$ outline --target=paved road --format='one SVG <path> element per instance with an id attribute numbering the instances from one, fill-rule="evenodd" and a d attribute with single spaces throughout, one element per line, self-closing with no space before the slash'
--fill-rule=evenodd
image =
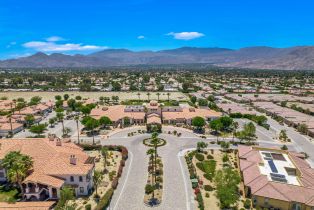
<path id="1" fill-rule="evenodd" d="M 200 141 L 210 142 L 216 140 L 216 137 L 202 139 L 191 133 L 192 132 L 182 131 L 182 137 L 178 137 L 164 133 L 159 135 L 160 137 L 166 139 L 167 143 L 165 146 L 159 148 L 159 154 L 162 158 L 164 166 L 164 185 L 163 200 L 160 206 L 154 209 L 167 210 L 190 210 L 195 209 L 195 203 L 192 188 L 189 179 L 189 175 L 184 158 L 184 151 L 190 149 L 195 149 L 196 143 Z M 146 184 L 148 159 L 146 154 L 147 148 L 142 144 L 142 140 L 150 136 L 149 134 L 141 134 L 131 137 L 127 137 L 127 133 L 131 130 L 126 131 L 122 131 L 111 136 L 109 139 L 101 141 L 103 145 L 116 144 L 123 145 L 127 147 L 130 153 L 130 157 L 126 165 L 125 170 L 121 178 L 119 186 L 113 197 L 110 208 L 112 210 L 123 210 L 127 209 L 134 210 L 150 209 L 143 204 L 144 189 Z M 279 142 L 275 141 L 271 138 L 265 140 L 259 136 L 258 141 L 261 146 L 272 147 L 278 147 L 282 145 Z M 209 144 L 209 148 L 217 149 L 221 147 L 217 145 Z M 173 128 L 163 126 L 166 131 Z M 266 135 L 269 133 L 265 133 L 262 135 Z M 261 128 L 261 133 L 264 132 Z M 225 140 L 231 140 L 231 138 L 227 139 Z"/>
<path id="2" fill-rule="evenodd" d="M 287 132 L 287 136 L 293 141 L 290 143 L 285 144 L 288 146 L 289 150 L 294 150 L 298 152 L 306 152 L 309 156 L 308 161 L 314 168 L 314 142 L 312 138 L 308 136 L 304 135 L 303 135 L 298 132 L 292 127 L 290 127 L 286 125 L 281 125 L 270 117 L 266 116 L 268 120 L 267 121 L 270 126 L 270 130 L 269 131 L 265 129 L 260 126 L 257 126 L 257 130 L 256 134 L 257 134 L 259 140 L 266 141 L 270 140 L 269 141 L 271 146 L 271 141 L 280 144 L 282 144 L 278 141 L 274 139 L 278 137 L 278 136 L 281 130 L 286 130 Z M 222 97 L 219 97 L 222 99 L 231 103 L 238 104 L 234 102 L 229 100 Z M 243 124 L 246 120 L 244 119 L 239 119 L 239 124 Z M 261 115 L 265 115 L 264 113 L 258 112 Z"/>
<path id="3" fill-rule="evenodd" d="M 194 209 L 194 202 L 192 189 L 189 180 L 188 173 L 185 162 L 184 157 L 177 154 L 184 148 L 191 148 L 195 147 L 196 142 L 201 139 L 195 136 L 192 140 L 191 134 L 187 133 L 187 138 L 183 133 L 181 138 L 173 135 L 161 134 L 160 137 L 166 139 L 167 143 L 165 146 L 159 148 L 159 154 L 162 158 L 164 166 L 164 181 L 163 200 L 160 206 L 153 209 L 172 210 L 189 210 Z M 144 191 L 147 179 L 147 174 L 148 158 L 146 154 L 148 147 L 144 146 L 142 140 L 150 136 L 149 134 L 143 134 L 131 137 L 125 137 L 129 131 L 125 131 L 112 136 L 107 140 L 103 140 L 101 144 L 118 144 L 126 146 L 131 154 L 131 156 L 125 168 L 126 170 L 123 174 L 120 184 L 113 198 L 110 208 L 116 210 L 135 209 L 151 209 L 143 204 Z"/>

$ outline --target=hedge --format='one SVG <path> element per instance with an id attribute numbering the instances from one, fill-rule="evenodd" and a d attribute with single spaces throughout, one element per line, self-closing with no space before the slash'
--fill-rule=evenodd
<path id="1" fill-rule="evenodd" d="M 105 209 L 108 206 L 113 195 L 114 191 L 111 187 L 100 200 L 96 207 L 95 206 L 95 210 L 101 210 Z"/>
<path id="2" fill-rule="evenodd" d="M 200 153 L 196 153 L 195 156 L 198 161 L 203 161 L 204 159 L 204 155 Z"/>

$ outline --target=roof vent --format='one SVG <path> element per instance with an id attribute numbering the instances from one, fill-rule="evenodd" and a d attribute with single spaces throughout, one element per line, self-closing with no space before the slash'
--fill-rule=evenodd
<path id="1" fill-rule="evenodd" d="M 56 141 L 56 146 L 62 146 L 62 143 L 60 138 L 57 138 Z"/>
<path id="2" fill-rule="evenodd" d="M 75 155 L 70 155 L 70 164 L 75 165 L 76 165 L 77 159 Z"/>
<path id="3" fill-rule="evenodd" d="M 56 137 L 55 134 L 48 134 L 48 137 L 49 141 L 54 141 L 55 137 Z"/>

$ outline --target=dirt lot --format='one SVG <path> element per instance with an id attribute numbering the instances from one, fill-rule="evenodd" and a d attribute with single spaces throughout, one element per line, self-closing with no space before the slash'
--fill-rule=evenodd
<path id="1" fill-rule="evenodd" d="M 43 101 L 54 100 L 55 95 L 60 95 L 69 94 L 71 98 L 79 95 L 83 98 L 99 99 L 100 96 L 107 97 L 118 96 L 120 100 L 134 99 L 138 99 L 138 95 L 137 94 L 138 92 L 88 92 L 68 91 L 64 91 L 66 92 L 0 92 L 0 98 L 4 96 L 8 97 L 8 99 L 16 99 L 20 97 L 26 98 L 27 102 L 30 98 L 34 96 L 38 96 L 42 97 Z M 170 92 L 170 94 L 169 98 L 173 100 L 186 100 L 188 99 L 186 95 L 180 92 Z M 139 92 L 141 101 L 142 100 L 147 100 L 148 98 L 147 94 L 148 92 Z M 167 92 L 160 92 L 160 97 L 159 95 L 160 100 L 166 100 L 168 99 Z M 158 92 L 150 92 L 149 91 L 150 95 L 149 98 L 152 99 L 157 99 L 157 95 L 155 94 Z"/>

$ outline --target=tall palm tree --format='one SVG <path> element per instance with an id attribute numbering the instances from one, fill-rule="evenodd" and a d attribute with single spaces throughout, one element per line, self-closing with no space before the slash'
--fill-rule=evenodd
<path id="1" fill-rule="evenodd" d="M 152 181 L 152 186 L 154 182 L 154 176 L 155 172 L 154 167 L 154 158 L 155 150 L 153 149 L 148 149 L 146 153 L 146 154 L 150 156 L 151 170 L 152 178 L 151 183 Z M 153 199 L 154 197 L 154 189 L 153 191 Z"/>
<path id="2" fill-rule="evenodd" d="M 12 120 L 12 115 L 10 114 L 8 115 L 10 126 L 10 131 L 11 135 L 13 135 L 13 131 Z"/>
<path id="3" fill-rule="evenodd" d="M 13 99 L 14 107 L 13 111 L 12 109 L 13 113 L 14 114 L 16 108 L 16 104 L 17 100 L 15 99 Z"/>
<path id="4" fill-rule="evenodd" d="M 158 138 L 158 134 L 157 132 L 153 132 L 152 134 L 152 138 L 151 142 L 154 146 L 155 155 L 154 156 L 154 171 L 156 172 L 157 162 L 158 153 L 157 152 L 158 145 L 160 141 Z M 154 175 L 155 183 L 156 181 L 156 173 Z"/>
<path id="5" fill-rule="evenodd" d="M 94 173 L 93 178 L 93 182 L 95 186 L 96 194 L 98 197 L 98 187 L 101 182 L 103 178 L 103 176 L 101 172 L 97 170 L 95 170 Z"/>
<path id="6" fill-rule="evenodd" d="M 167 92 L 168 102 L 170 101 L 170 94 L 171 93 Z"/>
<path id="7" fill-rule="evenodd" d="M 159 91 L 158 93 L 156 93 L 158 100 L 159 102 L 160 95 Z"/>
<path id="8" fill-rule="evenodd" d="M 233 136 L 232 140 L 234 140 L 234 138 L 236 131 L 237 130 L 239 126 L 238 122 L 233 122 L 232 125 L 232 130 Z"/>
<path id="9" fill-rule="evenodd" d="M 2 161 L 1 165 L 5 168 L 7 173 L 7 177 L 9 181 L 18 185 L 21 191 L 21 195 L 23 199 L 24 196 L 24 191 L 22 185 L 23 180 L 27 177 L 28 173 L 32 167 L 33 165 L 33 161 L 31 157 L 26 155 L 21 154 L 20 151 L 12 151 L 7 154 L 6 155 Z"/>
<path id="10" fill-rule="evenodd" d="M 104 171 L 106 169 L 107 161 L 108 152 L 108 150 L 109 152 L 108 147 L 102 147 L 101 152 L 104 158 Z"/>
<path id="11" fill-rule="evenodd" d="M 80 144 L 80 138 L 79 134 L 80 136 L 79 123 L 79 116 L 75 116 L 75 118 L 74 118 L 76 122 L 77 128 L 77 133 L 78 136 L 77 139 L 78 137 L 77 141 L 79 142 L 76 143 Z"/>
<path id="12" fill-rule="evenodd" d="M 65 134 L 64 121 L 64 114 L 61 112 L 57 112 L 56 117 L 57 115 L 58 120 L 62 123 L 62 130 L 63 136 Z"/>

